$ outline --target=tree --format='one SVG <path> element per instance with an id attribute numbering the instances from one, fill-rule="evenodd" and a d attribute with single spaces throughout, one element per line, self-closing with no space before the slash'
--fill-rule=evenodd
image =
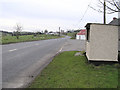
<path id="1" fill-rule="evenodd" d="M 98 4 L 97 5 L 98 9 L 97 9 L 92 6 L 88 6 L 91 8 L 95 10 L 96 11 L 103 13 L 104 11 L 103 12 L 104 8 L 103 10 L 105 4 L 106 8 L 107 14 L 111 14 L 116 12 L 120 12 L 120 0 L 98 0 Z"/>
<path id="2" fill-rule="evenodd" d="M 22 31 L 22 26 L 20 24 L 16 24 L 15 28 L 16 30 L 14 33 L 17 39 L 19 39 L 20 32 Z"/>
<path id="3" fill-rule="evenodd" d="M 53 31 L 48 32 L 51 33 L 53 33 Z"/>
<path id="4" fill-rule="evenodd" d="M 98 0 L 98 6 L 97 4 L 98 9 L 94 8 L 95 7 L 89 6 L 89 7 L 96 11 L 101 12 L 99 13 L 104 13 L 104 25 L 106 22 L 106 12 L 108 14 L 117 13 L 115 12 L 120 12 L 120 0 Z"/>
<path id="5" fill-rule="evenodd" d="M 120 0 L 106 0 L 103 1 L 99 0 L 99 8 L 100 7 L 102 7 L 100 5 L 104 5 L 104 1 L 105 1 L 106 5 L 105 4 L 107 12 L 109 14 L 111 14 L 116 12 L 120 12 Z M 102 10 L 100 9 L 99 10 L 102 12 Z"/>
<path id="6" fill-rule="evenodd" d="M 44 32 L 45 34 L 49 32 L 48 31 L 47 28 Z"/>
<path id="7" fill-rule="evenodd" d="M 78 30 L 74 30 L 74 32 L 80 32 L 79 28 Z"/>

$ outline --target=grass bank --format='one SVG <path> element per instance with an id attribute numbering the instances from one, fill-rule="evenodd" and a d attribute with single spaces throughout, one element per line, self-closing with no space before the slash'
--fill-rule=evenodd
<path id="1" fill-rule="evenodd" d="M 71 51 L 69 52 L 65 52 L 61 53 L 53 59 L 53 61 L 42 71 L 40 75 L 36 77 L 36 78 L 31 85 L 30 88 L 117 88 L 118 84 L 118 69 L 119 65 L 118 64 L 110 65 L 105 65 L 95 66 L 92 64 L 88 64 L 86 59 L 85 56 L 75 56 L 73 55 L 77 52 L 75 51 Z"/>
<path id="2" fill-rule="evenodd" d="M 71 32 L 73 33 L 67 33 L 68 36 L 71 36 L 71 39 L 76 39 L 76 34 L 78 33 L 74 32 Z"/>
<path id="3" fill-rule="evenodd" d="M 0 43 L 4 44 L 15 43 L 21 42 L 32 41 L 43 40 L 50 39 L 61 38 L 59 36 L 55 35 L 36 35 L 38 36 L 29 35 L 19 36 L 19 39 L 16 38 L 16 36 L 12 36 L 8 35 L 7 36 L 3 36 L 2 38 L 2 42 Z"/>

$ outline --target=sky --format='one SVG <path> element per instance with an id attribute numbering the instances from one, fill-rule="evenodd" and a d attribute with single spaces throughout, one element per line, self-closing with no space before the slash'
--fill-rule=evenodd
<path id="1" fill-rule="evenodd" d="M 31 32 L 43 31 L 47 29 L 49 31 L 59 31 L 59 27 L 61 27 L 61 29 L 67 31 L 67 30 L 71 30 L 84 29 L 86 24 L 89 23 L 103 23 L 103 13 L 98 13 L 100 12 L 95 11 L 88 6 L 89 5 L 93 7 L 97 8 L 98 0 L 0 0 L 0 30 L 11 31 L 15 31 L 15 27 L 17 23 L 23 27 L 23 31 L 33 31 Z M 116 13 L 112 14 L 107 14 L 107 23 L 109 23 L 113 18 L 114 17 L 118 17 L 118 14 Z"/>

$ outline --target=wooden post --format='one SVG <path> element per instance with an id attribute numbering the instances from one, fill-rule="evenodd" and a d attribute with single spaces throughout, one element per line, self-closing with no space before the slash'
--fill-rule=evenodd
<path id="1" fill-rule="evenodd" d="M 60 26 L 59 28 L 59 37 L 60 35 Z"/>

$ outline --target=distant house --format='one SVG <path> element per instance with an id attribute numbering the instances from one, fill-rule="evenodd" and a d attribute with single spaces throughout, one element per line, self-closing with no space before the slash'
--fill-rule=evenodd
<path id="1" fill-rule="evenodd" d="M 118 63 L 118 29 L 119 27 L 115 25 L 105 24 L 103 24 L 89 23 L 85 26 L 87 30 L 86 33 L 86 55 L 89 61 L 117 61 Z"/>
<path id="2" fill-rule="evenodd" d="M 109 24 L 113 25 L 117 25 L 120 26 L 120 19 L 119 17 L 118 19 L 114 17 L 113 19 Z M 118 29 L 118 41 L 119 39 L 118 44 L 118 50 L 120 53 L 120 27 Z"/>
<path id="3" fill-rule="evenodd" d="M 119 25 L 120 27 L 120 18 L 118 18 L 118 19 L 114 17 L 113 19 L 109 24 L 115 25 Z"/>
<path id="4" fill-rule="evenodd" d="M 76 39 L 85 40 L 86 40 L 85 34 L 86 30 L 86 29 L 81 29 L 83 30 L 79 30 L 81 31 L 76 34 Z"/>

